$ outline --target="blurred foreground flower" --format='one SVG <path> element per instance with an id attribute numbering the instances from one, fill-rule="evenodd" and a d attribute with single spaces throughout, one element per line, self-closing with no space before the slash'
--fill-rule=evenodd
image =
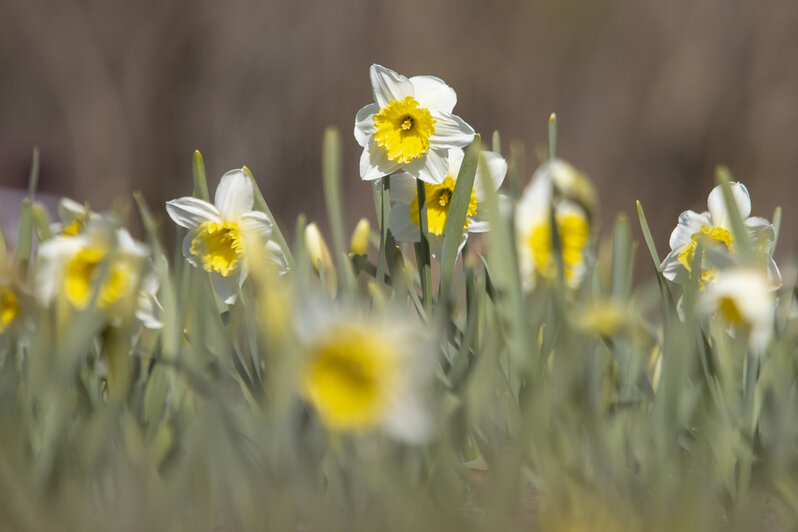
<path id="1" fill-rule="evenodd" d="M 433 425 L 428 398 L 434 375 L 434 352 L 428 339 L 419 332 L 419 327 L 404 320 L 385 315 L 366 319 L 352 315 L 338 315 L 317 313 L 306 317 L 301 330 L 306 357 L 301 374 L 300 390 L 302 395 L 313 407 L 321 419 L 331 430 L 360 433 L 380 428 L 397 439 L 411 443 L 422 443 L 430 437 Z"/>
<path id="2" fill-rule="evenodd" d="M 757 354 L 763 354 L 773 331 L 777 288 L 767 274 L 760 269 L 746 268 L 731 268 L 720 270 L 713 283 L 709 285 L 699 301 L 699 308 L 707 315 L 715 313 L 733 328 L 734 332 L 747 334 L 750 349 Z"/>
<path id="3" fill-rule="evenodd" d="M 38 255 L 35 288 L 38 297 L 46 306 L 62 296 L 74 309 L 82 310 L 88 307 L 96 290 L 96 306 L 118 320 L 131 316 L 134 311 L 144 263 L 149 251 L 144 244 L 134 241 L 125 229 L 116 229 L 103 221 L 87 225 L 85 230 L 74 236 L 58 236 L 42 244 Z"/>
<path id="4" fill-rule="evenodd" d="M 215 194 L 214 205 L 193 197 L 185 197 L 167 202 L 166 208 L 169 215 L 175 223 L 190 230 L 183 241 L 183 253 L 189 262 L 209 272 L 214 291 L 227 304 L 233 303 L 240 288 L 249 273 L 246 257 L 244 231 L 260 235 L 264 243 L 271 235 L 271 222 L 263 212 L 253 211 L 253 191 L 251 182 L 242 169 L 228 171 L 222 177 Z"/>
<path id="5" fill-rule="evenodd" d="M 440 249 L 454 189 L 464 156 L 463 149 L 449 149 L 447 156 L 447 175 L 440 185 L 425 183 L 426 207 L 430 244 L 433 250 Z M 401 172 L 390 177 L 391 199 L 397 201 L 391 210 L 389 225 L 392 232 L 397 241 L 416 242 L 420 240 L 420 217 L 416 181 L 409 173 Z M 482 203 L 485 199 L 485 185 L 490 184 L 496 191 L 501 185 L 507 173 L 507 163 L 498 153 L 486 151 L 481 154 L 477 169 L 464 227 L 464 239 L 468 232 L 486 232 L 489 228 L 487 222 L 480 219 L 479 214 L 482 210 Z"/>
<path id="6" fill-rule="evenodd" d="M 566 285 L 573 288 L 580 283 L 585 273 L 591 235 L 590 215 L 595 201 L 592 187 L 588 181 L 572 167 L 563 161 L 556 160 L 538 167 L 517 206 L 515 217 L 516 235 L 522 281 L 525 289 L 531 290 L 540 278 L 550 280 L 555 278 L 557 274 L 555 251 L 552 240 L 551 220 L 553 215 L 560 244 Z"/>
<path id="7" fill-rule="evenodd" d="M 661 267 L 664 277 L 679 284 L 689 281 L 697 245 L 700 240 L 703 246 L 701 261 L 701 288 L 714 281 L 718 275 L 718 268 L 732 264 L 735 251 L 735 244 L 731 228 L 730 216 L 723 195 L 722 186 L 716 186 L 708 196 L 708 211 L 697 213 L 691 210 L 680 213 L 677 226 L 673 231 L 670 238 L 671 253 L 663 260 Z M 746 187 L 740 183 L 730 183 L 731 191 L 744 225 L 752 239 L 758 245 L 766 260 L 769 274 L 775 283 L 780 284 L 780 274 L 772 255 L 775 238 L 775 229 L 769 221 L 761 217 L 749 217 L 751 210 L 751 200 Z"/>
<path id="8" fill-rule="evenodd" d="M 447 150 L 451 148 L 461 148 L 471 143 L 474 137 L 474 130 L 460 118 L 451 114 L 457 99 L 454 90 L 437 77 L 429 76 L 416 76 L 409 79 L 375 63 L 369 71 L 375 103 L 363 107 L 356 115 L 354 133 L 357 143 L 364 148 L 360 162 L 360 171 L 362 180 L 371 180 L 389 175 L 401 169 L 413 177 L 432 184 L 441 184 L 447 176 Z"/>

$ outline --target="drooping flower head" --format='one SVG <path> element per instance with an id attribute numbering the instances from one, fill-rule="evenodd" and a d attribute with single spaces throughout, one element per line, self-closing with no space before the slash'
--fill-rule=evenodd
<path id="1" fill-rule="evenodd" d="M 544 164 L 537 170 L 518 203 L 515 215 L 516 243 L 519 257 L 521 278 L 525 289 L 531 290 L 540 279 L 551 280 L 557 276 L 557 263 L 552 238 L 552 212 L 560 242 L 566 286 L 575 287 L 581 282 L 586 270 L 591 236 L 590 211 L 594 196 L 591 185 L 581 174 L 568 164 L 558 159 Z"/>
<path id="2" fill-rule="evenodd" d="M 777 288 L 765 270 L 746 267 L 733 267 L 720 270 L 712 283 L 708 285 L 698 302 L 699 310 L 708 315 L 715 314 L 730 326 L 734 332 L 747 335 L 749 347 L 756 354 L 763 354 L 773 331 Z"/>
<path id="3" fill-rule="evenodd" d="M 125 229 L 115 227 L 103 220 L 88 223 L 85 229 L 75 235 L 58 236 L 43 243 L 38 251 L 35 289 L 39 300 L 47 306 L 58 298 L 64 298 L 73 309 L 86 310 L 94 297 L 96 307 L 109 314 L 115 319 L 123 319 L 134 313 L 145 260 L 149 252 L 145 245 L 134 240 Z"/>
<path id="4" fill-rule="evenodd" d="M 730 215 L 723 197 L 722 187 L 717 186 L 710 192 L 707 203 L 708 211 L 700 213 L 688 209 L 680 214 L 677 227 L 673 231 L 670 238 L 671 253 L 663 260 L 661 267 L 663 274 L 667 279 L 679 283 L 684 283 L 690 278 L 697 246 L 700 240 L 703 250 L 701 259 L 700 286 L 703 288 L 717 278 L 720 267 L 728 266 L 734 262 L 736 249 L 731 226 Z M 775 284 L 780 285 L 780 273 L 772 257 L 775 237 L 775 230 L 772 224 L 764 218 L 749 216 L 751 212 L 751 203 L 749 193 L 742 183 L 730 183 L 732 195 L 740 215 L 751 239 L 757 243 L 767 264 L 769 274 Z"/>
<path id="5" fill-rule="evenodd" d="M 430 435 L 432 430 L 432 418 L 428 399 L 431 384 L 434 379 L 434 355 L 431 342 L 420 332 L 419 327 L 397 318 L 388 316 L 365 318 L 354 312 L 337 313 L 318 311 L 304 314 L 300 332 L 304 361 L 300 374 L 299 390 L 304 399 L 312 406 L 323 423 L 332 431 L 361 434 L 381 429 L 395 438 L 412 443 L 424 442 Z"/>
<path id="6" fill-rule="evenodd" d="M 447 173 L 445 179 L 439 184 L 425 183 L 426 209 L 430 244 L 433 249 L 440 248 L 455 186 L 464 156 L 463 149 L 449 149 L 447 155 Z M 390 176 L 391 198 L 396 202 L 391 211 L 389 226 L 397 241 L 406 242 L 418 242 L 420 238 L 420 212 L 416 180 L 409 174 L 402 172 Z M 463 231 L 465 236 L 469 232 L 484 232 L 489 229 L 488 223 L 480 218 L 486 196 L 485 186 L 492 186 L 495 191 L 501 186 L 507 171 L 507 163 L 500 155 L 494 152 L 487 151 L 482 153 L 477 167 Z"/>
<path id="7" fill-rule="evenodd" d="M 189 262 L 209 273 L 214 290 L 224 302 L 231 303 L 235 300 L 237 292 L 248 273 L 245 245 L 245 231 L 260 236 L 264 242 L 271 236 L 271 222 L 263 212 L 253 211 L 253 191 L 251 182 L 243 170 L 237 169 L 223 175 L 215 193 L 214 204 L 192 197 L 183 197 L 166 203 L 167 212 L 174 222 L 189 230 L 183 242 L 183 253 Z M 273 245 L 268 251 L 273 252 Z"/>
<path id="8" fill-rule="evenodd" d="M 400 169 L 413 177 L 432 184 L 441 184 L 446 177 L 448 168 L 446 160 L 447 150 L 451 148 L 461 148 L 469 144 L 474 139 L 474 130 L 460 118 L 451 113 L 457 100 L 454 90 L 437 77 L 429 76 L 417 76 L 408 78 L 377 64 L 371 66 L 369 73 L 375 102 L 362 108 L 356 115 L 354 133 L 356 140 L 364 149 L 360 162 L 360 171 L 362 180 L 371 180 L 392 174 Z"/>

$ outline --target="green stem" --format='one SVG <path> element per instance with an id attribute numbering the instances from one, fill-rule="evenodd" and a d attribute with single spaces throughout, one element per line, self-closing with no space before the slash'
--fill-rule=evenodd
<path id="1" fill-rule="evenodd" d="M 386 248 L 388 233 L 388 223 L 390 212 L 390 179 L 388 175 L 380 179 L 381 185 L 377 185 L 377 194 L 379 198 L 380 234 L 380 243 L 376 273 L 376 279 L 379 285 L 383 286 L 385 282 L 386 254 Z"/>
<path id="2" fill-rule="evenodd" d="M 420 241 L 416 247 L 418 264 L 422 290 L 422 299 L 424 307 L 429 316 L 431 308 L 431 256 L 428 237 L 428 227 L 425 184 L 421 180 L 417 180 L 417 192 L 419 212 Z"/>

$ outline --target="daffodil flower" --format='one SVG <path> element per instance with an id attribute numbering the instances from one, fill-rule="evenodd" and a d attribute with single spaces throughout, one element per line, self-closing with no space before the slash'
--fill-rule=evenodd
<path id="1" fill-rule="evenodd" d="M 760 355 L 764 353 L 772 333 L 775 313 L 777 287 L 773 282 L 769 275 L 761 269 L 735 267 L 720 270 L 715 279 L 702 293 L 698 303 L 699 310 L 708 315 L 715 314 L 730 326 L 733 333 L 741 333 L 747 335 L 749 347 L 753 353 Z"/>
<path id="2" fill-rule="evenodd" d="M 74 309 L 81 310 L 88 308 L 96 292 L 96 307 L 118 320 L 133 314 L 144 263 L 149 249 L 143 244 L 135 241 L 125 229 L 114 229 L 110 224 L 98 221 L 91 223 L 77 235 L 57 236 L 43 243 L 38 251 L 35 289 L 38 299 L 47 306 L 58 298 L 64 298 Z"/>
<path id="3" fill-rule="evenodd" d="M 451 113 L 457 101 L 455 91 L 436 76 L 417 76 L 408 78 L 377 64 L 371 66 L 369 73 L 375 102 L 362 108 L 356 115 L 354 133 L 357 142 L 364 148 L 360 162 L 360 171 L 362 180 L 372 180 L 389 175 L 401 169 L 413 177 L 431 184 L 441 184 L 447 176 L 447 151 L 452 148 L 461 148 L 471 143 L 474 137 L 474 130 L 460 118 Z"/>
<path id="4" fill-rule="evenodd" d="M 525 290 L 532 290 L 540 279 L 551 280 L 557 276 L 557 264 L 552 243 L 552 209 L 560 244 L 566 285 L 573 288 L 579 285 L 585 274 L 589 256 L 589 245 L 591 238 L 591 227 L 589 214 L 585 207 L 588 201 L 592 201 L 592 187 L 567 163 L 556 160 L 541 166 L 534 174 L 531 182 L 526 188 L 517 206 L 515 214 L 516 241 L 522 283 Z"/>
<path id="5" fill-rule="evenodd" d="M 733 263 L 735 248 L 729 213 L 720 186 L 716 186 L 710 193 L 707 201 L 708 211 L 697 213 L 691 210 L 684 211 L 679 217 L 677 226 L 673 231 L 670 238 L 671 253 L 663 260 L 661 267 L 664 277 L 674 282 L 685 283 L 690 277 L 697 245 L 701 240 L 704 252 L 701 258 L 701 288 L 714 281 L 718 274 L 718 268 L 728 266 Z M 766 260 L 769 274 L 776 285 L 781 283 L 780 273 L 772 255 L 775 238 L 775 229 L 769 221 L 760 217 L 749 217 L 751 210 L 751 200 L 746 187 L 740 183 L 731 183 L 731 191 L 744 225 L 753 241 L 758 243 Z"/>
<path id="6" fill-rule="evenodd" d="M 447 175 L 440 184 L 425 183 L 426 208 L 430 245 L 434 253 L 440 249 L 454 189 L 464 156 L 463 149 L 449 149 L 447 155 Z M 391 199 L 397 202 L 392 207 L 389 222 L 389 227 L 396 240 L 402 242 L 418 242 L 420 238 L 420 212 L 417 191 L 416 180 L 409 173 L 401 172 L 390 176 Z M 464 236 L 469 232 L 485 232 L 489 230 L 488 223 L 480 218 L 486 195 L 485 186 L 491 186 L 496 191 L 501 185 L 507 173 L 507 163 L 500 155 L 494 152 L 487 151 L 482 153 L 478 164 L 468 207 L 466 220 L 463 228 Z"/>
<path id="7" fill-rule="evenodd" d="M 432 344 L 417 327 L 405 320 L 386 315 L 365 319 L 355 313 L 316 309 L 303 314 L 300 336 L 305 359 L 300 372 L 299 392 L 314 409 L 323 423 L 332 431 L 361 434 L 380 429 L 397 439 L 410 443 L 422 443 L 431 436 L 433 425 L 429 397 L 435 373 Z"/>
<path id="8" fill-rule="evenodd" d="M 190 263 L 208 272 L 215 292 L 227 304 L 233 303 L 240 288 L 248 274 L 245 245 L 245 232 L 251 232 L 266 241 L 271 236 L 271 222 L 263 212 L 253 211 L 253 189 L 249 179 L 243 170 L 237 169 L 223 175 L 216 191 L 213 204 L 191 197 L 185 197 L 167 202 L 166 208 L 169 215 L 175 223 L 189 230 L 183 242 L 183 254 Z M 275 248 L 266 246 L 269 256 L 276 256 Z"/>

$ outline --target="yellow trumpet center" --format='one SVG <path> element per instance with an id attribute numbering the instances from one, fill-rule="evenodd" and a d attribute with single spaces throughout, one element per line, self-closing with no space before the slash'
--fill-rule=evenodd
<path id="1" fill-rule="evenodd" d="M 564 270 L 566 280 L 573 280 L 577 270 L 584 262 L 584 251 L 589 239 L 590 228 L 586 219 L 576 214 L 567 214 L 556 217 L 557 229 L 561 245 Z M 534 258 L 536 272 L 543 277 L 551 279 L 555 277 L 557 269 L 553 254 L 551 227 L 549 223 L 541 223 L 530 232 L 527 243 Z"/>
<path id="2" fill-rule="evenodd" d="M 396 381 L 395 357 L 391 346 L 375 332 L 352 326 L 342 326 L 312 345 L 309 350 L 309 359 L 304 371 L 301 389 L 304 397 L 309 401 L 329 427 L 338 430 L 364 430 L 376 426 L 383 417 L 388 404 L 394 392 L 393 385 Z"/>
<path id="3" fill-rule="evenodd" d="M 0 286 L 0 333 L 4 332 L 18 316 L 21 311 L 21 305 L 13 289 L 9 285 Z"/>
<path id="4" fill-rule="evenodd" d="M 719 250 L 729 252 L 733 251 L 733 241 L 732 236 L 729 231 L 720 227 L 711 227 L 704 225 L 696 232 L 691 235 L 691 240 L 677 256 L 677 260 L 681 264 L 691 273 L 698 241 L 702 241 L 704 248 L 701 259 L 702 269 L 700 283 L 701 288 L 704 288 L 706 284 L 712 282 L 717 276 L 717 268 L 704 268 L 703 263 L 706 256 L 706 248 L 713 247 Z"/>
<path id="5" fill-rule="evenodd" d="M 427 214 L 428 232 L 439 236 L 444 234 L 444 229 L 448 215 L 451 199 L 454 189 L 455 181 L 451 176 L 447 176 L 441 184 L 425 184 L 426 210 Z M 476 215 L 477 211 L 477 201 L 475 191 L 472 189 L 468 207 L 466 220 L 463 229 L 467 229 L 470 222 L 468 217 Z M 417 196 L 410 204 L 409 217 L 413 223 L 420 226 L 420 214 Z"/>
<path id="6" fill-rule="evenodd" d="M 67 262 L 64 279 L 64 290 L 68 301 L 77 308 L 85 308 L 89 303 L 97 282 L 103 270 L 103 264 L 108 255 L 107 250 L 97 247 L 88 247 L 79 251 Z M 131 282 L 132 272 L 130 267 L 124 260 L 115 260 L 109 267 L 98 293 L 97 303 L 100 308 L 108 308 L 119 300 L 131 290 Z"/>
<path id="7" fill-rule="evenodd" d="M 218 273 L 226 277 L 235 272 L 244 253 L 243 239 L 239 225 L 234 222 L 213 222 L 209 221 L 203 223 L 197 228 L 196 235 L 192 240 L 190 250 L 193 255 L 198 258 L 205 271 Z"/>
<path id="8" fill-rule="evenodd" d="M 376 128 L 374 135 L 375 142 L 386 151 L 387 157 L 392 161 L 404 164 L 422 156 L 428 151 L 430 138 L 435 130 L 435 121 L 427 108 L 419 108 L 419 104 L 413 97 L 409 96 L 401 100 L 393 100 L 372 117 Z"/>

